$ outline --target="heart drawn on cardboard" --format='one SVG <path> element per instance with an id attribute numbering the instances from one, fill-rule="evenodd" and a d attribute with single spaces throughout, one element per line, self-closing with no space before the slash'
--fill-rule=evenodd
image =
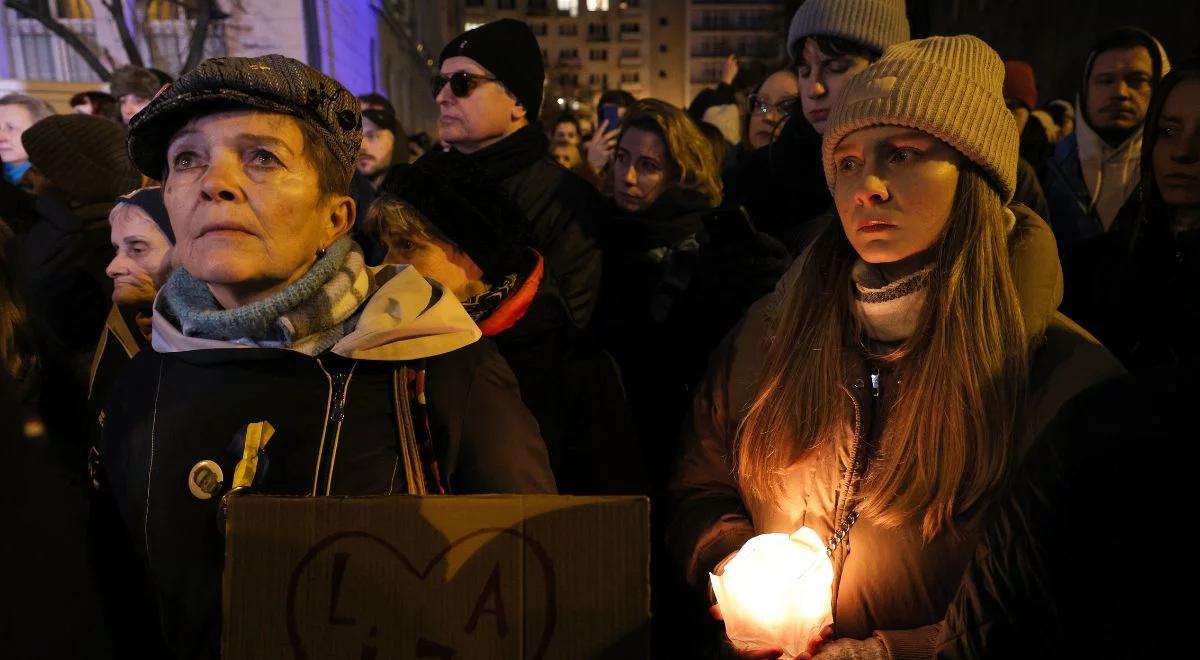
<path id="1" fill-rule="evenodd" d="M 555 631 L 557 613 L 555 568 L 543 545 L 514 528 L 478 529 L 446 544 L 421 567 L 386 539 L 361 531 L 335 532 L 314 544 L 298 562 L 289 579 L 286 601 L 287 635 L 294 660 L 326 659 L 333 648 L 339 656 L 359 660 L 398 657 L 441 659 L 479 657 L 513 645 L 516 635 L 525 634 L 529 659 L 544 659 Z M 451 578 L 446 576 L 447 556 L 457 547 L 491 536 Z M 531 606 L 529 594 L 521 593 L 525 571 L 533 571 L 544 586 L 544 601 Z M 536 611 L 543 624 L 536 633 L 522 617 Z M 410 577 L 416 581 L 399 584 Z"/>

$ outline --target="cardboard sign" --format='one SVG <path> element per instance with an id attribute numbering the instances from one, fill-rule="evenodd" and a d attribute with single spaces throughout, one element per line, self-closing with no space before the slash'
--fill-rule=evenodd
<path id="1" fill-rule="evenodd" d="M 649 658 L 649 514 L 645 497 L 502 496 L 341 497 L 337 498 L 233 497 L 228 510 L 224 598 L 223 657 L 229 660 L 288 658 L 299 660 L 468 659 Z"/>

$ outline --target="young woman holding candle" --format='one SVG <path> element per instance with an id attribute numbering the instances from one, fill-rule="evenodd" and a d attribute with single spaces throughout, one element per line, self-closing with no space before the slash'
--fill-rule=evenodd
<path id="1" fill-rule="evenodd" d="M 678 505 L 668 539 L 694 586 L 702 589 L 749 537 L 810 527 L 833 548 L 833 639 L 820 647 L 817 658 L 902 658 L 986 654 L 979 617 L 968 616 L 972 591 L 984 585 L 963 583 L 992 504 L 1004 497 L 1006 483 L 1042 428 L 1064 402 L 1088 386 L 1119 374 L 1120 366 L 1104 349 L 1056 310 L 1063 288 L 1053 236 L 1045 222 L 1021 205 L 1009 206 L 1015 184 L 1019 135 L 1002 99 L 1003 65 L 994 51 L 972 36 L 930 38 L 896 45 L 847 84 L 828 121 L 823 140 L 824 169 L 842 223 L 830 225 L 799 258 L 772 295 L 755 304 L 712 361 L 708 378 L 697 393 L 682 460 L 672 487 Z"/>

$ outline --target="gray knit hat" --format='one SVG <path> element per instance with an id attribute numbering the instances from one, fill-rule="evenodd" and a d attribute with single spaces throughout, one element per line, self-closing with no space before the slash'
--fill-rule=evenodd
<path id="1" fill-rule="evenodd" d="M 1002 94 L 1005 68 L 997 53 L 981 40 L 968 34 L 950 37 L 933 37 L 901 43 L 889 48 L 880 59 L 853 77 L 843 89 L 833 107 L 823 138 L 823 160 L 828 186 L 833 190 L 836 174 L 833 153 L 842 139 L 856 130 L 874 126 L 889 125 L 910 127 L 929 133 L 950 145 L 982 168 L 998 191 L 1004 203 L 1011 201 L 1015 187 L 1019 141 L 1015 119 L 1005 106 Z"/>
<path id="2" fill-rule="evenodd" d="M 881 53 L 889 46 L 911 39 L 904 0 L 806 0 L 797 10 L 792 19 L 787 38 L 788 54 L 797 61 L 805 38 L 812 36 L 831 36 L 849 40 Z"/>

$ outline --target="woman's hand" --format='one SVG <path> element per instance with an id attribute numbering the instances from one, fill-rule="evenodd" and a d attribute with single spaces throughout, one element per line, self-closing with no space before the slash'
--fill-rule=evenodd
<path id="1" fill-rule="evenodd" d="M 740 660 L 773 660 L 784 657 L 785 650 L 777 647 L 759 647 L 755 648 L 741 647 L 728 639 L 729 645 L 729 651 Z M 826 626 L 822 631 L 811 639 L 807 649 L 795 657 L 796 660 L 810 660 L 816 658 L 825 658 L 822 647 L 832 635 L 832 626 Z M 719 605 L 712 605 L 708 611 L 715 620 L 724 621 Z M 818 651 L 822 651 L 822 655 L 818 655 Z"/>
<path id="2" fill-rule="evenodd" d="M 733 656 L 742 660 L 772 660 L 783 657 L 785 651 L 777 647 L 764 647 L 752 648 L 740 647 L 728 639 L 729 644 L 727 651 L 731 652 Z M 798 660 L 810 660 L 822 646 L 826 640 L 832 636 L 832 626 L 826 626 L 820 633 L 812 638 L 805 652 L 794 657 Z M 739 553 L 736 551 L 726 556 L 712 571 L 714 575 L 722 575 L 724 567 Z M 709 609 L 710 616 L 719 621 L 724 621 L 719 604 L 714 604 Z"/>
<path id="3" fill-rule="evenodd" d="M 844 638 L 831 641 L 822 645 L 819 652 L 812 656 L 814 660 L 886 660 L 887 652 L 881 641 L 874 637 L 863 640 Z"/>
<path id="4" fill-rule="evenodd" d="M 595 174 L 601 174 L 608 163 L 615 148 L 619 131 L 619 126 L 608 131 L 608 122 L 604 119 L 586 146 L 587 162 Z"/>
<path id="5" fill-rule="evenodd" d="M 732 85 L 739 71 L 739 63 L 736 54 L 730 53 L 727 57 L 722 66 L 722 82 L 727 85 Z"/>

